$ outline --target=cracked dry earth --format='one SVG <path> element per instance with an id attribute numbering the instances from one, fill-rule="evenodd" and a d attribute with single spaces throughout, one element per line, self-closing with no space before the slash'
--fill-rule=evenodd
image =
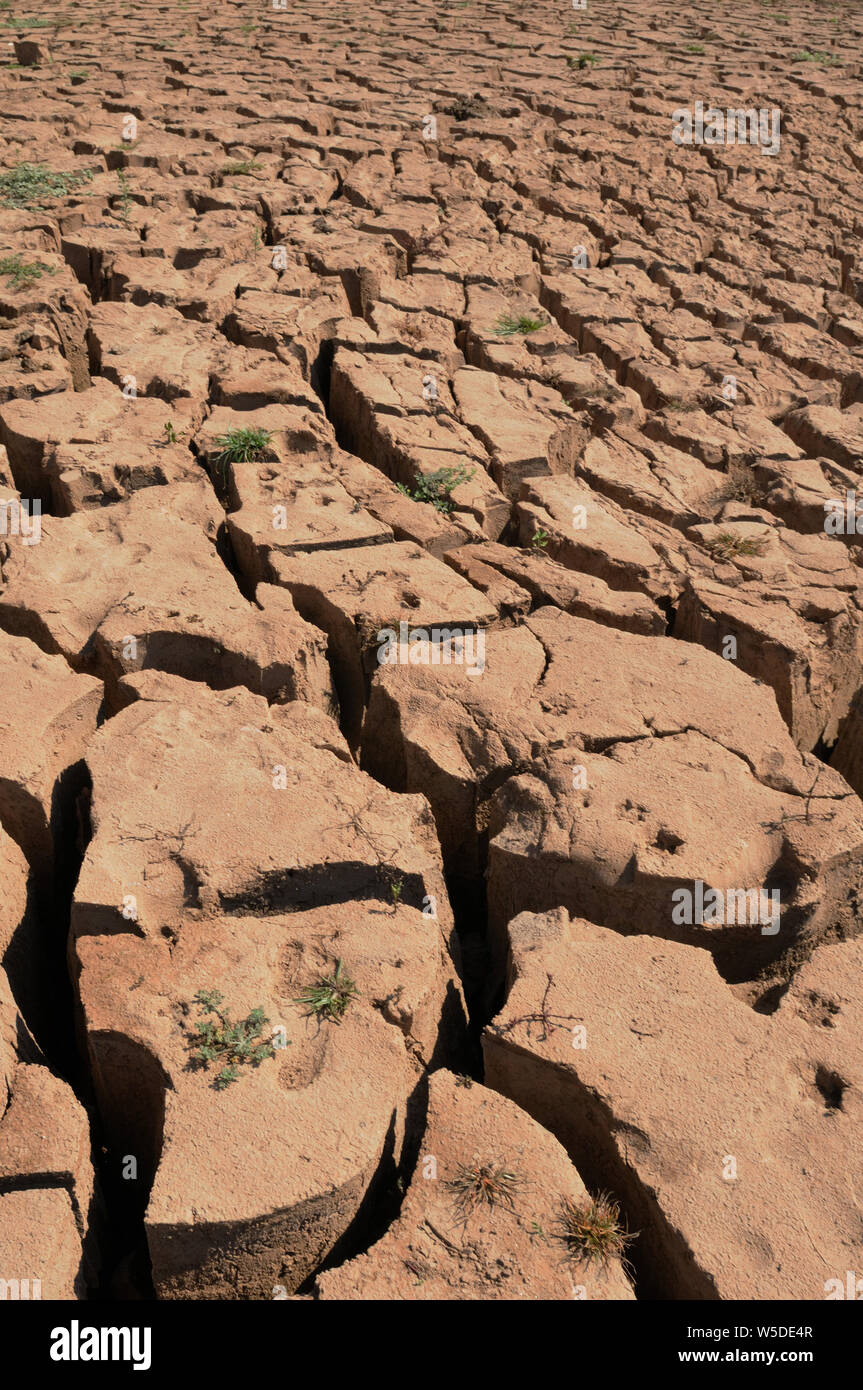
<path id="1" fill-rule="evenodd" d="M 82 3 L 47 20 L 4 8 L 0 188 L 0 860 L 0 1280 L 41 1281 L 42 1298 L 315 1299 L 818 1299 L 863 1262 L 859 1128 L 863 1079 L 863 608 L 855 494 L 863 484 L 863 136 L 859 5 L 614 3 L 299 3 Z M 671 113 L 696 104 L 781 112 L 781 144 L 676 144 Z M 436 664 L 410 634 L 462 629 L 450 664 Z M 400 661 L 381 662 L 385 632 L 408 625 Z"/>

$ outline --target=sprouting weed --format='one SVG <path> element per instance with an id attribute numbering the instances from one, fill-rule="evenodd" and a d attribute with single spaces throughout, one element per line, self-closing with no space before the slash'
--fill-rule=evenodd
<path id="1" fill-rule="evenodd" d="M 192 1055 L 192 1063 L 197 1067 L 208 1069 L 211 1064 L 222 1064 L 212 1084 L 216 1090 L 222 1090 L 239 1079 L 239 1067 L 245 1065 L 256 1067 L 264 1060 L 275 1055 L 273 1042 L 261 1036 L 269 1021 L 260 1007 L 253 1009 L 246 1018 L 232 1022 L 222 1010 L 223 996 L 216 990 L 199 990 L 194 998 L 200 1014 L 213 1016 L 195 1022 L 193 1042 L 198 1044 Z"/>

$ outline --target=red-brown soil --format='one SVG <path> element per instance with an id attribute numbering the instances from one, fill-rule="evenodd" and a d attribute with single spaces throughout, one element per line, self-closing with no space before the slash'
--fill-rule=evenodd
<path id="1" fill-rule="evenodd" d="M 0 861 L 0 1283 L 58 1299 L 823 1299 L 830 1283 L 863 1266 L 860 1134 L 863 1081 L 863 504 L 863 15 L 855 5 L 745 0 L 725 7 L 590 0 L 418 0 L 406 9 L 373 1 L 229 0 L 217 7 L 94 0 L 38 15 L 12 0 L 0 30 Z M 672 138 L 704 105 L 708 139 Z"/>

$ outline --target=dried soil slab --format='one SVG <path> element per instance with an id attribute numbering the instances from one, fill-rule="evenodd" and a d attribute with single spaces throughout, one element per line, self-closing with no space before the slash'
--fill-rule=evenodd
<path id="1" fill-rule="evenodd" d="M 5 889 L 0 907 L 0 961 L 9 968 L 10 958 L 26 957 L 28 941 L 33 925 L 31 914 L 28 909 L 28 889 L 29 865 L 14 839 L 5 831 L 0 820 L 0 864 L 4 878 Z"/>
<path id="2" fill-rule="evenodd" d="M 82 496 L 86 500 L 104 482 L 106 499 L 110 502 L 147 482 L 148 477 L 158 482 L 166 465 L 162 448 L 166 442 L 166 424 L 173 422 L 179 437 L 190 424 L 197 424 L 193 409 L 176 400 L 172 405 L 145 397 L 129 398 L 101 377 L 90 389 L 25 400 L 7 401 L 0 409 L 0 431 L 17 486 L 25 497 L 41 499 L 43 505 L 51 505 L 55 498 L 64 511 Z M 95 479 L 58 481 L 61 469 L 95 469 Z M 114 449 L 114 461 L 98 450 L 93 464 L 88 450 L 77 452 L 80 445 L 101 445 Z M 61 446 L 74 451 L 58 464 L 52 457 Z M 180 468 L 176 458 L 174 472 Z"/>
<path id="3" fill-rule="evenodd" d="M 0 646 L 0 817 L 5 890 L 0 929 L 0 954 L 21 1009 L 40 1037 L 54 1037 L 61 1020 L 66 982 L 63 968 L 64 924 L 64 896 L 70 889 L 69 875 L 75 871 L 76 799 L 85 782 L 82 758 L 88 740 L 95 731 L 103 694 L 100 680 L 73 673 L 61 656 L 48 656 L 26 638 L 1 633 Z"/>
<path id="4" fill-rule="evenodd" d="M 279 243 L 300 248 L 310 270 L 324 279 L 337 279 L 348 300 L 348 313 L 362 317 L 378 296 L 382 279 L 405 272 L 407 259 L 405 252 L 394 240 L 360 232 L 349 226 L 342 226 L 325 236 L 321 235 L 320 219 L 302 219 L 295 215 L 278 220 L 273 229 Z"/>
<path id="5" fill-rule="evenodd" d="M 472 368 L 464 368 L 454 373 L 452 389 L 461 420 L 481 442 L 492 459 L 491 473 L 500 490 L 513 502 L 519 498 L 522 481 L 527 477 L 571 474 L 588 435 L 584 417 L 579 421 L 558 393 L 535 383 L 520 383 Z"/>
<path id="6" fill-rule="evenodd" d="M 350 314 L 350 305 L 339 282 L 329 281 L 318 287 L 312 294 L 300 296 L 286 292 L 261 292 L 251 288 L 238 297 L 231 313 L 225 318 L 224 331 L 230 340 L 247 348 L 289 355 L 297 362 L 305 378 L 309 379 L 318 359 L 323 344 L 334 336 L 338 323 Z"/>
<path id="7" fill-rule="evenodd" d="M 751 442 L 722 419 L 699 409 L 681 411 L 669 409 L 662 413 L 651 416 L 641 428 L 647 437 L 694 457 L 708 467 L 724 467 L 745 458 L 754 451 Z"/>
<path id="8" fill-rule="evenodd" d="M 130 437 L 117 443 L 79 443 L 50 446 L 44 458 L 44 473 L 50 487 L 52 512 L 58 516 L 69 516 L 75 512 L 102 507 L 126 500 L 140 489 L 189 482 L 200 477 L 200 469 L 189 450 L 180 438 L 183 428 L 180 424 L 175 431 L 179 442 L 169 443 L 164 434 L 162 441 L 149 441 Z"/>
<path id="9" fill-rule="evenodd" d="M 831 765 L 843 776 L 858 795 L 863 795 L 863 689 L 856 695 L 846 716 L 840 724 L 838 737 L 830 758 Z"/>
<path id="10" fill-rule="evenodd" d="M 653 509 L 627 510 L 602 492 L 594 491 L 576 478 L 535 479 L 523 485 L 523 499 L 518 505 L 521 541 L 526 546 L 538 532 L 543 533 L 543 553 L 572 569 L 600 577 L 613 589 L 642 592 L 661 605 L 675 602 L 674 633 L 735 661 L 746 673 L 771 686 L 795 740 L 806 750 L 832 740 L 858 686 L 861 636 L 861 590 L 859 572 L 845 548 L 826 535 L 800 535 L 757 506 L 723 500 L 717 494 L 727 483 L 719 474 L 712 507 L 716 520 L 686 527 L 684 533 L 656 517 Z"/>
<path id="11" fill-rule="evenodd" d="M 299 453 L 283 455 L 278 462 L 265 460 L 229 464 L 229 504 L 237 508 L 229 512 L 227 524 L 235 557 L 243 574 L 253 583 L 279 581 L 271 560 L 272 555 L 292 556 L 384 544 L 393 540 L 393 532 L 358 504 L 336 475 L 331 463 L 324 455 Z"/>
<path id="12" fill-rule="evenodd" d="M 334 449 L 332 455 L 333 466 L 342 483 L 351 496 L 382 524 L 390 528 L 396 540 L 416 542 L 436 558 L 441 559 L 447 551 L 481 537 L 482 531 L 477 519 L 467 512 L 442 512 L 430 504 L 414 500 L 375 467 L 340 449 Z"/>
<path id="13" fill-rule="evenodd" d="M 859 408 L 855 411 L 844 411 L 826 406 L 811 405 L 786 415 L 783 427 L 791 438 L 810 456 L 825 456 L 840 465 L 858 472 L 863 470 L 863 420 Z"/>
<path id="14" fill-rule="evenodd" d="M 87 1298 L 87 1280 L 83 1269 L 81 1240 L 68 1195 L 47 1185 L 40 1188 L 27 1187 L 0 1193 L 0 1278 L 11 1291 L 6 1297 L 28 1299 L 36 1298 L 69 1301 Z"/>
<path id="15" fill-rule="evenodd" d="M 590 440 L 578 462 L 577 476 L 586 480 L 592 488 L 625 508 L 654 518 L 668 525 L 686 528 L 711 514 L 711 506 L 722 483 L 715 470 L 706 467 L 690 455 L 669 446 L 653 442 L 633 429 L 622 436 L 613 434 Z"/>
<path id="16" fill-rule="evenodd" d="M 87 335 L 93 372 L 121 387 L 131 377 L 139 394 L 171 402 L 185 396 L 200 405 L 208 400 L 212 374 L 225 363 L 229 349 L 224 339 L 210 326 L 189 321 L 175 310 L 152 304 L 144 306 L 128 303 L 100 303 L 92 309 Z"/>
<path id="17" fill-rule="evenodd" d="M 580 352 L 572 336 L 533 304 L 519 302 L 516 308 L 498 287 L 474 284 L 467 286 L 467 327 L 464 333 L 464 352 L 471 365 L 507 378 L 541 383 L 560 393 L 574 410 L 589 412 L 606 423 L 625 420 L 637 425 L 645 419 L 645 411 L 635 390 L 621 387 L 596 355 Z M 544 325 L 527 334 L 501 332 L 501 321 L 517 316 L 523 308 L 528 318 Z"/>
<path id="18" fill-rule="evenodd" d="M 87 291 L 81 286 L 57 248 L 34 250 L 33 254 L 22 254 L 22 242 L 16 235 L 11 241 L 0 231 L 0 257 L 31 267 L 31 275 L 23 279 L 10 273 L 0 273 L 0 317 L 18 322 L 20 328 L 26 328 L 34 316 L 44 315 L 53 321 L 63 336 L 72 339 L 76 348 L 80 347 L 88 316 L 92 308 Z"/>
<path id="19" fill-rule="evenodd" d="M 489 475 L 490 461 L 484 447 L 457 418 L 456 405 L 443 378 L 435 378 L 437 399 L 424 400 L 425 379 L 429 376 L 429 363 L 418 358 L 366 356 L 340 349 L 335 352 L 331 377 L 330 411 L 341 445 L 381 469 L 389 478 L 413 490 L 419 477 L 447 469 L 464 470 L 471 476 L 450 491 L 455 511 L 474 515 L 488 538 L 497 539 L 510 520 L 510 506 Z"/>
<path id="20" fill-rule="evenodd" d="M 500 1300 L 633 1299 L 632 1288 L 617 1259 L 592 1263 L 572 1257 L 560 1236 L 560 1209 L 564 1198 L 583 1208 L 592 1200 L 558 1142 L 517 1107 L 485 1087 L 441 1069 L 430 1078 L 427 1121 L 414 1176 L 394 1227 L 367 1253 L 319 1276 L 316 1287 L 319 1299 L 424 1301 L 446 1299 Z M 464 1169 L 477 1162 L 514 1172 L 518 1180 L 509 1203 L 481 1204 L 467 1215 L 455 1204 L 456 1193 L 448 1186 Z"/>
<path id="21" fill-rule="evenodd" d="M 160 256 L 142 256 L 126 254 L 114 254 L 106 271 L 106 296 L 113 301 L 128 301 L 135 305 L 154 304 L 177 309 L 185 318 L 205 323 L 220 324 L 234 307 L 238 288 L 246 280 L 246 269 L 240 264 L 228 265 L 219 259 L 203 260 L 194 268 L 179 270 Z"/>
<path id="22" fill-rule="evenodd" d="M 455 344 L 454 326 L 447 318 L 424 308 L 416 312 L 404 312 L 378 301 L 368 312 L 369 323 L 359 319 L 346 319 L 340 324 L 334 337 L 334 344 L 358 351 L 374 351 L 414 355 L 430 364 L 427 370 L 438 370 L 445 379 L 458 369 L 464 367 L 464 357 Z"/>
<path id="23" fill-rule="evenodd" d="M 849 382 L 860 369 L 860 357 L 843 346 L 833 337 L 805 324 L 770 323 L 763 326 L 751 325 L 746 334 L 747 339 L 757 344 L 763 353 L 776 358 L 809 377 L 822 381 Z"/>
<path id="24" fill-rule="evenodd" d="M 301 406 L 323 417 L 324 411 L 322 403 L 310 385 L 303 377 L 297 359 L 280 349 L 278 354 L 256 349 L 244 349 L 233 347 L 225 364 L 214 371 L 211 382 L 211 398 L 214 404 L 238 411 L 256 410 L 271 405 L 288 405 Z"/>
<path id="25" fill-rule="evenodd" d="M 661 553 L 654 548 L 639 521 L 614 501 L 606 498 L 578 478 L 535 478 L 522 484 L 522 500 L 518 503 L 519 539 L 523 545 L 529 545 L 537 531 L 547 537 L 545 552 L 567 568 L 577 570 L 602 580 L 612 589 L 645 593 L 653 601 L 675 595 L 681 584 Z"/>
<path id="26" fill-rule="evenodd" d="M 35 314 L 27 317 L 26 323 L 17 324 L 7 318 L 0 332 L 0 403 L 23 397 L 28 399 L 74 389 L 74 378 L 70 364 L 63 354 L 63 339 L 51 317 Z"/>
<path id="27" fill-rule="evenodd" d="M 99 1103 L 111 1150 L 138 1154 L 144 1188 L 155 1175 L 146 1221 L 157 1290 L 162 1297 L 270 1298 L 279 1283 L 293 1293 L 354 1221 L 370 1183 L 393 1178 L 404 1135 L 406 1103 L 426 1063 L 445 1061 L 459 1044 L 465 1013 L 449 949 L 453 927 L 430 815 L 422 798 L 397 798 L 357 770 L 335 725 L 319 712 L 297 704 L 275 711 L 242 689 L 217 694 L 172 678 L 146 672 L 128 682 L 139 698 L 103 727 L 89 748 L 94 828 L 73 904 L 71 950 Z M 289 1044 L 222 1092 L 213 1088 L 214 1073 L 188 1069 L 194 994 L 203 988 L 220 990 L 232 1019 L 260 1006 Z M 339 959 L 359 992 L 339 1023 L 307 1018 L 298 997 L 321 974 L 333 972 Z"/>
<path id="28" fill-rule="evenodd" d="M 645 634 L 665 634 L 667 619 L 655 603 L 639 592 L 613 589 L 601 578 L 564 568 L 541 549 L 512 548 L 497 543 L 487 542 L 448 551 L 445 561 L 477 587 L 488 592 L 477 576 L 477 571 L 490 569 L 530 597 L 533 606 L 551 605 L 571 614 L 628 631 Z"/>
<path id="29" fill-rule="evenodd" d="M 225 452 L 224 438 L 239 430 L 263 431 L 268 437 L 267 443 L 258 453 L 259 459 L 284 463 L 297 453 L 313 453 L 331 448 L 333 439 L 331 427 L 322 415 L 301 405 L 268 404 L 255 408 L 240 408 L 218 405 L 212 408 L 194 436 L 194 447 L 198 457 L 209 473 L 215 489 L 223 500 L 228 500 L 230 493 L 231 463 Z"/>
<path id="30" fill-rule="evenodd" d="M 98 300 L 106 296 L 114 278 L 114 268 L 121 261 L 133 260 L 140 265 L 140 211 L 133 206 L 128 222 L 117 220 L 117 212 L 109 213 L 105 220 L 95 226 L 85 223 L 71 227 L 63 235 L 62 250 L 71 270 L 94 299 Z"/>
<path id="31" fill-rule="evenodd" d="M 649 937 L 625 938 L 561 911 L 520 915 L 510 925 L 510 969 L 507 1005 L 484 1033 L 485 1079 L 557 1135 L 588 1184 L 610 1188 L 622 1201 L 631 1230 L 641 1233 L 630 1251 L 644 1296 L 703 1299 L 823 1299 L 829 1278 L 859 1267 L 862 1250 L 854 1191 L 860 1106 L 860 1000 L 852 985 L 863 962 L 861 942 L 822 945 L 800 969 L 772 1017 L 757 1013 L 734 997 L 706 952 Z"/>
<path id="32" fill-rule="evenodd" d="M 862 471 L 844 467 L 825 457 L 795 460 L 791 462 L 759 461 L 754 467 L 753 472 L 763 492 L 763 505 L 791 529 L 803 533 L 824 533 L 826 519 L 839 513 L 842 519 L 842 529 L 835 532 L 835 538 L 848 545 L 860 544 L 856 530 L 857 494 L 861 494 Z M 855 494 L 851 509 L 854 520 L 847 525 L 848 492 Z"/>
<path id="33" fill-rule="evenodd" d="M 532 614 L 518 630 L 488 633 L 483 678 L 473 681 L 462 668 L 383 667 L 374 680 L 363 734 L 362 765 L 396 790 L 423 790 L 432 804 L 448 871 L 469 881 L 482 871 L 487 837 L 490 944 L 499 970 L 505 956 L 505 924 L 520 910 L 541 910 L 561 904 L 623 932 L 643 931 L 711 947 L 724 968 L 743 980 L 793 948 L 805 949 L 835 929 L 857 930 L 852 896 L 863 868 L 863 815 L 845 783 L 795 748 L 769 691 L 711 653 L 669 639 L 662 641 L 611 629 L 547 608 Z M 674 890 L 699 881 L 717 888 L 781 888 L 781 925 L 772 936 L 747 923 L 674 923 Z"/>
<path id="34" fill-rule="evenodd" d="M 243 598 L 215 548 L 222 513 L 205 479 L 195 483 L 141 491 L 116 506 L 63 518 L 43 517 L 41 542 L 27 549 L 17 546 L 4 567 L 5 584 L 0 595 L 0 626 L 10 633 L 31 638 L 44 652 L 62 654 L 76 671 L 98 675 L 107 682 L 109 703 L 117 699 L 116 683 L 126 671 L 152 667 L 204 681 L 221 690 L 242 683 L 272 699 L 306 698 L 329 709 L 333 700 L 323 636 L 300 619 L 284 591 L 263 585 L 253 603 Z"/>
<path id="35" fill-rule="evenodd" d="M 57 842 L 76 791 L 75 780 L 87 742 L 95 731 L 102 695 L 101 683 L 92 677 L 73 673 L 61 656 L 49 656 L 25 639 L 1 633 L 0 644 L 0 821 L 28 858 L 33 869 L 49 878 L 56 863 Z"/>
<path id="36" fill-rule="evenodd" d="M 492 789 L 542 741 L 543 733 L 532 701 L 547 661 L 545 649 L 531 629 L 535 619 L 529 617 L 523 627 L 495 630 L 486 635 L 484 672 L 473 678 L 465 667 L 382 666 L 373 680 L 362 740 L 362 766 L 396 791 L 423 791 L 432 806 L 448 873 L 471 881 L 482 872 L 483 807 Z"/>
<path id="37" fill-rule="evenodd" d="M 277 583 L 288 589 L 299 614 L 328 633 L 328 650 L 346 730 L 351 741 L 358 740 L 370 679 L 379 666 L 378 655 L 385 640 L 377 633 L 391 629 L 398 635 L 402 621 L 412 629 L 460 629 L 475 633 L 497 618 L 495 607 L 479 592 L 449 568 L 412 543 L 398 542 L 350 550 L 317 552 L 314 556 L 270 557 Z"/>
<path id="38" fill-rule="evenodd" d="M 145 228 L 147 241 L 159 248 L 159 253 L 178 270 L 194 269 L 207 260 L 217 260 L 230 263 L 250 259 L 255 250 L 255 233 L 260 241 L 261 226 L 259 219 L 249 211 L 207 211 L 196 217 L 185 217 L 176 212 L 156 213 L 149 217 Z"/>
<path id="39" fill-rule="evenodd" d="M 98 1214 L 87 1114 L 68 1085 L 27 1055 L 37 1056 L 18 1011 L 5 975 L 0 969 L 0 1095 L 4 1101 L 0 1121 L 0 1278 L 19 1290 L 3 1297 L 73 1300 L 86 1297 L 87 1284 L 93 1279 L 92 1251 L 87 1240 Z"/>
<path id="40" fill-rule="evenodd" d="M 799 535 L 741 504 L 727 505 L 716 523 L 692 528 L 688 534 L 711 550 L 713 572 L 701 562 L 687 577 L 675 617 L 674 635 L 722 653 L 730 635 L 736 643 L 733 659 L 752 676 L 770 685 L 795 741 L 804 749 L 814 748 L 820 739 L 832 744 L 859 684 L 863 634 L 863 594 L 859 571 L 846 548 L 827 535 Z M 729 553 L 716 550 L 730 539 L 735 548 Z"/>

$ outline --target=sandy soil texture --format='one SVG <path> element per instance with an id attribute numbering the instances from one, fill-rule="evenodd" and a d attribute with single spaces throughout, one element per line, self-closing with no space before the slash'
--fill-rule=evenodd
<path id="1" fill-rule="evenodd" d="M 863 9 L 844 0 L 739 0 L 723 7 L 635 0 L 226 1 L 216 7 L 91 0 L 51 10 L 0 4 L 0 1218 L 0 1289 L 5 1297 L 221 1300 L 818 1300 L 851 1296 L 863 1264 L 863 584 Z"/>

